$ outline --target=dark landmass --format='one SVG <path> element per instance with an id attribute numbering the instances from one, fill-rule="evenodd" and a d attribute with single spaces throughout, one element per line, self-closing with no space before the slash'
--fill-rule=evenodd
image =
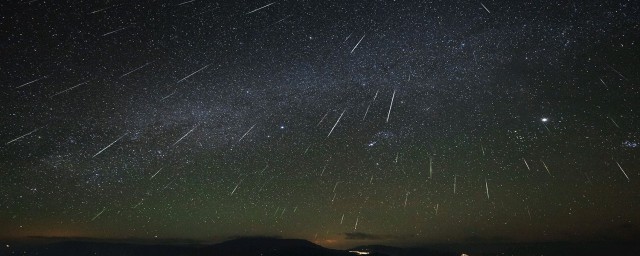
<path id="1" fill-rule="evenodd" d="M 608 255 L 625 256 L 640 255 L 640 243 L 630 242 L 550 242 L 528 243 L 479 243 L 457 244 L 439 244 L 426 247 L 418 247 L 404 248 L 380 245 L 361 246 L 347 250 L 338 250 L 326 248 L 308 241 L 299 239 L 286 239 L 262 237 L 251 237 L 247 238 L 239 238 L 212 245 L 206 245 L 195 243 L 177 244 L 184 241 L 163 241 L 162 245 L 136 240 L 126 242 L 122 240 L 98 240 L 94 239 L 86 240 L 65 241 L 53 240 L 45 243 L 41 237 L 39 242 L 9 242 L 3 243 L 0 249 L 0 255 L 25 255 L 64 256 L 68 255 L 83 256 L 88 255 L 114 256 L 128 255 L 132 256 L 143 255 L 170 256 L 286 256 L 303 256 L 353 256 L 358 254 L 349 251 L 367 252 L 371 256 L 422 256 L 491 255 L 520 255 L 524 256 L 535 255 L 553 256 L 558 255 L 579 255 L 583 256 Z"/>
<path id="2" fill-rule="evenodd" d="M 339 256 L 353 256 L 354 254 L 341 250 L 328 249 L 305 240 L 297 239 L 260 238 L 240 238 L 214 245 L 208 246 L 198 249 L 195 255 L 236 255 L 240 256 L 261 255 L 267 256 L 268 255 L 274 256 L 279 255 L 301 255 L 318 256 L 322 255 Z"/>
<path id="3" fill-rule="evenodd" d="M 604 256 L 613 255 L 636 256 L 640 255 L 640 242 L 635 242 L 626 241 L 624 242 L 548 242 L 526 243 L 491 243 L 447 244 L 431 245 L 428 247 L 403 248 L 379 245 L 363 246 L 357 247 L 352 250 L 359 250 L 375 252 L 392 256 L 421 256 L 425 255 L 434 256 L 460 255 L 465 254 L 472 256 L 484 256 L 507 255 L 530 256 L 537 255 L 552 256 L 569 255 L 592 256 Z"/>
<path id="4" fill-rule="evenodd" d="M 197 248 L 186 245 L 168 245 L 136 244 L 115 242 L 79 241 L 67 241 L 63 242 L 56 242 L 48 244 L 20 244 L 9 247 L 4 246 L 0 251 L 0 255 L 34 255 L 57 256 L 78 255 L 76 256 L 93 255 L 111 256 L 120 255 L 155 255 L 160 256 L 195 255 Z"/>
<path id="5" fill-rule="evenodd" d="M 636 242 L 546 242 L 544 243 L 525 243 L 511 244 L 507 243 L 501 244 L 479 245 L 475 246 L 471 245 L 457 247 L 463 251 L 477 252 L 469 255 L 532 255 L 558 256 L 563 255 L 600 256 L 610 255 L 623 256 L 635 256 L 640 255 L 640 243 Z"/>
<path id="6" fill-rule="evenodd" d="M 107 256 L 134 255 L 177 256 L 260 256 L 286 256 L 291 255 L 322 256 L 352 256 L 356 254 L 343 250 L 337 250 L 325 248 L 305 240 L 295 239 L 261 238 L 240 238 L 212 245 L 166 245 L 116 242 L 82 241 L 70 241 L 33 244 L 20 244 L 0 249 L 0 255 L 33 255 L 62 256 L 72 255 L 76 256 L 95 255 Z M 385 255 L 372 253 L 371 256 L 383 256 Z"/>

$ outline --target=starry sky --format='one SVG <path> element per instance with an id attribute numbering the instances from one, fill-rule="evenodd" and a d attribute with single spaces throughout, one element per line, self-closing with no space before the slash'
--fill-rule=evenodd
<path id="1" fill-rule="evenodd" d="M 0 4 L 1 39 L 0 44 L 0 238 L 21 238 L 33 236 L 60 237 L 221 240 L 238 236 L 276 236 L 305 239 L 333 248 L 362 244 L 414 245 L 445 242 L 628 239 L 640 234 L 640 114 L 640 72 L 640 2 L 631 0 L 595 1 L 394 1 L 390 0 L 350 1 L 329 0 L 229 1 L 182 0 L 114 1 L 56 1 L 34 0 Z"/>

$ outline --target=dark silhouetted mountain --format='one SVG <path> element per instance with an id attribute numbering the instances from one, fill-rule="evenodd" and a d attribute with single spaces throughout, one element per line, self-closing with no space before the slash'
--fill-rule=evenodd
<path id="1" fill-rule="evenodd" d="M 293 239 L 263 238 L 241 238 L 202 248 L 198 251 L 198 255 L 214 255 L 257 256 L 261 255 L 266 256 L 303 255 L 313 256 L 317 255 L 338 256 L 351 256 L 355 255 L 346 251 L 328 249 L 305 240 Z"/>
<path id="2" fill-rule="evenodd" d="M 293 239 L 263 238 L 239 238 L 217 244 L 205 246 L 199 245 L 163 245 L 127 243 L 108 241 L 109 242 L 91 241 L 69 241 L 49 243 L 27 244 L 0 248 L 0 255 L 25 255 L 64 256 L 70 255 L 79 256 L 134 256 L 143 255 L 166 256 L 299 256 L 354 256 L 355 254 L 342 250 L 336 250 L 325 248 L 305 240 Z M 371 256 L 385 256 L 381 254 L 371 254 Z"/>
<path id="3" fill-rule="evenodd" d="M 169 245 L 157 245 L 139 244 L 117 243 L 105 242 L 67 241 L 48 244 L 33 245 L 27 246 L 21 246 L 13 248 L 4 248 L 0 249 L 0 255 L 32 255 L 55 256 L 66 256 L 73 255 L 82 256 L 95 255 L 99 256 L 132 255 L 180 256 L 194 255 L 197 251 L 197 248 L 191 246 Z"/>

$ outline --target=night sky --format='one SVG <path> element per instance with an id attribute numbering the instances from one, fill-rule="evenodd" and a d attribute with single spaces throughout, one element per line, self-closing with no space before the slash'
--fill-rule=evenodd
<path id="1" fill-rule="evenodd" d="M 18 239 L 32 236 L 134 239 L 190 239 L 215 242 L 238 236 L 275 236 L 306 239 L 336 249 L 357 244 L 417 245 L 442 242 L 631 239 L 640 233 L 640 99 L 640 1 L 592 1 L 380 1 L 204 1 L 54 1 L 34 0 L 0 4 L 0 144 L 0 237 Z"/>

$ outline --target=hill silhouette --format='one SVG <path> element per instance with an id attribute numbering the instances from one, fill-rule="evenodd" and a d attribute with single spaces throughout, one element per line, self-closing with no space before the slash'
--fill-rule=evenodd
<path id="1" fill-rule="evenodd" d="M 351 256 L 356 255 L 344 250 L 329 249 L 302 239 L 285 239 L 261 237 L 243 237 L 212 245 L 166 245 L 131 243 L 107 241 L 68 241 L 34 244 L 26 244 L 0 248 L 0 255 L 30 255 L 63 256 L 71 255 L 80 256 L 98 255 L 103 256 L 116 256 L 126 255 L 131 256 L 144 255 L 167 256 L 298 256 L 321 256 Z M 373 256 L 385 256 L 381 254 L 369 254 Z"/>
<path id="2" fill-rule="evenodd" d="M 346 251 L 329 249 L 310 242 L 306 240 L 298 239 L 287 239 L 256 237 L 248 237 L 246 238 L 240 238 L 205 247 L 198 250 L 196 255 L 229 255 L 246 256 L 261 255 L 265 256 L 288 255 L 307 255 L 312 256 L 316 255 L 345 256 L 353 256 L 353 254 Z"/>

